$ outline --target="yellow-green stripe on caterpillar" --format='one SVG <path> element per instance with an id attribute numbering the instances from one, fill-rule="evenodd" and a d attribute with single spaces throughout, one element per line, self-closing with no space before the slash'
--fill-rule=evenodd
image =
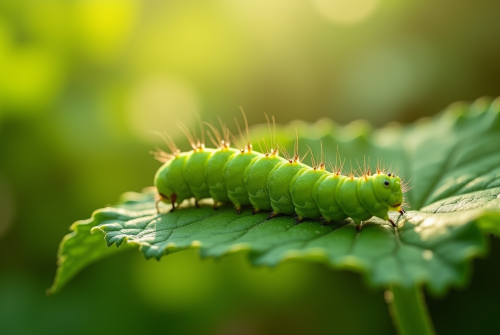
<path id="1" fill-rule="evenodd" d="M 213 198 L 215 210 L 220 202 L 232 202 L 238 214 L 244 205 L 252 205 L 254 214 L 262 210 L 270 212 L 268 220 L 280 214 L 289 215 L 297 215 L 296 224 L 306 219 L 320 219 L 325 224 L 350 217 L 360 230 L 361 223 L 374 216 L 395 224 L 388 216 L 388 211 L 397 211 L 403 216 L 403 193 L 405 188 L 399 176 L 385 172 L 380 168 L 373 174 L 366 168 L 358 178 L 352 173 L 347 176 L 342 174 L 342 166 L 333 168 L 333 172 L 327 172 L 322 154 L 321 163 L 316 166 L 313 158 L 313 167 L 303 164 L 298 155 L 298 142 L 296 142 L 294 153 L 292 157 L 271 137 L 271 149 L 264 140 L 265 154 L 253 150 L 247 133 L 246 144 L 242 145 L 235 137 L 231 135 L 221 120 L 222 133 L 212 125 L 208 124 L 213 134 L 208 133 L 216 149 L 205 148 L 203 139 L 198 139 L 184 127 L 182 128 L 194 149 L 188 152 L 180 152 L 167 134 L 160 134 L 170 148 L 171 154 L 159 149 L 154 154 L 163 164 L 155 175 L 154 183 L 158 191 L 156 206 L 159 214 L 159 202 L 172 203 L 172 212 L 176 205 L 187 199 L 194 198 L 197 207 L 200 199 Z M 230 148 L 230 137 L 239 149 Z M 278 146 L 283 151 L 285 158 L 278 156 Z M 201 133 L 205 132 L 200 121 Z"/>

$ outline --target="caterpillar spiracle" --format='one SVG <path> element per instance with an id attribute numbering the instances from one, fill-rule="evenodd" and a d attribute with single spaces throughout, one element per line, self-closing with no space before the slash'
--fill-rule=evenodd
<path id="1" fill-rule="evenodd" d="M 244 205 L 253 205 L 253 214 L 261 211 L 271 211 L 268 220 L 280 214 L 295 215 L 297 224 L 306 219 L 319 219 L 325 224 L 350 217 L 356 224 L 357 229 L 361 229 L 362 223 L 374 216 L 396 225 L 388 216 L 388 211 L 397 211 L 403 216 L 403 193 L 406 187 L 399 176 L 385 172 L 379 165 L 373 174 L 366 167 L 360 176 L 355 176 L 351 169 L 350 175 L 342 175 L 342 166 L 332 168 L 333 172 L 327 171 L 322 153 L 320 162 L 317 166 L 312 158 L 313 167 L 303 164 L 298 154 L 298 139 L 295 143 L 294 153 L 292 157 L 271 135 L 270 149 L 264 140 L 265 154 L 253 150 L 249 136 L 247 120 L 243 112 L 246 129 L 246 140 L 237 122 L 241 140 L 230 134 L 226 125 L 219 119 L 222 131 L 211 124 L 207 123 L 213 133 L 207 132 L 216 149 L 205 148 L 203 125 L 200 121 L 201 139 L 194 135 L 184 125 L 179 125 L 186 135 L 192 147 L 190 152 L 181 152 L 168 134 L 158 133 L 166 143 L 172 153 L 158 149 L 153 153 L 156 159 L 163 163 L 155 175 L 154 182 L 157 189 L 156 208 L 160 213 L 159 202 L 172 203 L 172 211 L 176 209 L 176 205 L 187 199 L 194 198 L 197 207 L 200 199 L 212 198 L 214 203 L 213 208 L 217 210 L 220 203 L 229 202 L 233 203 L 238 214 Z M 236 145 L 237 149 L 230 148 L 230 138 Z M 279 157 L 278 148 L 282 151 L 284 157 Z M 271 127 L 267 116 L 270 133 Z"/>

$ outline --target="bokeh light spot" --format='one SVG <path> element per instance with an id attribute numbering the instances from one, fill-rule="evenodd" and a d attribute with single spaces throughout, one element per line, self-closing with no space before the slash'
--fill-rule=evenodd
<path id="1" fill-rule="evenodd" d="M 338 78 L 341 83 L 339 93 L 339 101 L 351 111 L 350 117 L 369 119 L 379 124 L 383 124 L 392 120 L 403 109 L 413 101 L 417 101 L 428 89 L 432 85 L 434 57 L 428 50 L 426 45 L 414 40 L 409 43 L 402 42 L 392 45 L 381 46 L 367 51 L 352 58 Z"/>
<path id="2" fill-rule="evenodd" d="M 314 5 L 321 15 L 333 22 L 340 24 L 352 24 L 357 23 L 365 19 L 371 15 L 377 7 L 379 0 L 313 0 Z"/>
<path id="3" fill-rule="evenodd" d="M 101 60 L 113 59 L 113 55 L 117 52 L 122 44 L 128 37 L 132 27 L 134 26 L 138 12 L 138 3 L 133 0 L 87 0 L 74 2 L 75 8 L 75 17 L 80 39 L 79 43 L 83 46 L 86 52 L 95 59 L 103 59 Z"/>
<path id="4" fill-rule="evenodd" d="M 177 122 L 181 122 L 191 129 L 196 121 L 195 113 L 199 110 L 196 95 L 191 87 L 180 80 L 166 77 L 154 77 L 146 80 L 139 84 L 131 94 L 131 98 L 128 108 L 128 118 L 130 126 L 137 135 L 148 141 L 153 141 L 152 131 L 165 131 L 174 138 L 182 134 L 180 130 L 177 126 Z"/>

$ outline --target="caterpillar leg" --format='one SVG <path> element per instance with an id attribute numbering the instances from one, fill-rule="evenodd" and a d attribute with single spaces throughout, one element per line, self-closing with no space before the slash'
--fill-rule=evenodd
<path id="1" fill-rule="evenodd" d="M 195 207 L 199 209 L 200 207 L 200 206 L 197 200 L 195 198 Z"/>
<path id="2" fill-rule="evenodd" d="M 157 212 L 157 214 L 160 214 L 160 210 L 159 206 L 160 202 L 166 199 L 168 199 L 169 198 L 160 193 L 159 193 L 155 195 L 155 205 Z"/>
<path id="3" fill-rule="evenodd" d="M 296 216 L 298 217 L 295 219 L 295 224 L 297 225 L 303 222 L 304 220 L 304 218 L 299 217 L 301 216 Z"/>
<path id="4" fill-rule="evenodd" d="M 239 206 L 236 206 L 236 212 L 237 214 L 241 214 L 241 205 L 237 205 Z"/>
<path id="5" fill-rule="evenodd" d="M 274 211 L 272 211 L 268 216 L 266 219 L 267 220 L 269 220 L 273 218 L 279 214 L 278 212 Z"/>
<path id="6" fill-rule="evenodd" d="M 256 213 L 260 212 L 260 209 L 258 208 L 254 208 L 252 211 L 252 215 L 256 214 Z"/>
<path id="7" fill-rule="evenodd" d="M 398 219 L 399 222 L 399 219 L 407 212 L 405 210 L 401 208 L 400 212 L 399 210 L 400 215 Z"/>
<path id="8" fill-rule="evenodd" d="M 395 222 L 390 219 L 387 220 L 392 224 L 393 227 L 397 228 L 398 226 L 397 227 L 396 223 L 393 223 Z"/>
<path id="9" fill-rule="evenodd" d="M 364 223 L 363 222 L 362 220 L 360 223 L 356 225 L 356 229 L 359 233 L 360 232 L 362 228 Z"/>
<path id="10" fill-rule="evenodd" d="M 155 202 L 155 205 L 157 212 L 158 215 L 160 213 L 159 204 L 161 201 L 161 199 L 157 199 Z"/>
<path id="11" fill-rule="evenodd" d="M 218 204 L 218 202 L 214 200 L 213 208 L 214 210 L 218 210 L 219 209 Z"/>
<path id="12" fill-rule="evenodd" d="M 324 217 L 320 217 L 321 224 L 322 226 L 326 226 L 330 224 L 330 221 L 327 221 Z"/>
<path id="13" fill-rule="evenodd" d="M 174 212 L 175 208 L 176 210 L 175 203 L 176 205 L 177 196 L 174 192 L 171 196 L 171 200 L 172 208 L 170 211 L 170 212 Z"/>

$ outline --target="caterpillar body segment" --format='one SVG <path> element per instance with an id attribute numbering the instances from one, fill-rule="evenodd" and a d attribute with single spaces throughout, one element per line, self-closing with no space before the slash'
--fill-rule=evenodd
<path id="1" fill-rule="evenodd" d="M 237 152 L 237 150 L 227 147 L 223 147 L 211 152 L 206 162 L 205 169 L 205 174 L 211 198 L 214 200 L 214 208 L 217 208 L 217 204 L 220 202 L 226 202 L 230 201 L 226 184 L 224 170 L 225 165 L 231 156 Z"/>
<path id="2" fill-rule="evenodd" d="M 164 163 L 164 164 L 157 172 L 155 176 L 155 186 L 157 187 L 160 198 L 160 200 L 170 200 L 175 209 L 175 202 L 180 203 L 185 200 L 194 197 L 186 181 L 184 166 L 190 154 L 189 152 L 186 153 L 179 153 L 172 159 Z"/>
<path id="3" fill-rule="evenodd" d="M 271 172 L 274 168 L 282 163 L 284 159 L 274 154 L 266 155 L 259 155 L 252 160 L 245 170 L 244 179 L 248 193 L 250 202 L 254 208 L 254 213 L 258 212 L 261 210 L 272 210 L 269 193 L 268 180 L 271 175 Z"/>
<path id="4" fill-rule="evenodd" d="M 322 176 L 313 186 L 313 197 L 317 204 L 322 216 L 326 222 L 345 220 L 348 216 L 340 205 L 336 195 L 337 186 L 343 182 L 343 179 L 348 177 L 338 174 L 327 174 Z"/>
<path id="5" fill-rule="evenodd" d="M 273 210 L 272 216 L 279 214 L 292 215 L 296 213 L 289 186 L 292 180 L 299 171 L 309 168 L 308 166 L 299 162 L 294 161 L 292 162 L 284 162 L 275 166 L 268 177 L 268 184 L 271 206 Z"/>
<path id="6" fill-rule="evenodd" d="M 335 196 L 339 204 L 347 215 L 349 217 L 357 224 L 361 223 L 361 221 L 365 221 L 369 219 L 373 216 L 363 205 L 359 200 L 358 191 L 359 182 L 362 182 L 362 178 L 351 177 L 347 177 L 342 179 L 337 188 L 335 192 Z"/>
<path id="7" fill-rule="evenodd" d="M 322 216 L 317 203 L 313 196 L 314 187 L 320 178 L 329 173 L 323 169 L 306 168 L 299 171 L 292 180 L 290 184 L 290 191 L 293 203 L 295 207 L 295 211 L 298 216 L 298 221 L 300 221 L 307 217 L 308 218 L 318 218 Z"/>
<path id="8" fill-rule="evenodd" d="M 235 206 L 238 213 L 241 211 L 241 206 L 250 204 L 249 196 L 244 179 L 245 170 L 252 160 L 260 155 L 260 153 L 248 150 L 249 151 L 241 151 L 237 152 L 231 156 L 224 166 L 223 170 L 229 199 Z"/>
<path id="9" fill-rule="evenodd" d="M 186 160 L 184 170 L 184 177 L 196 201 L 206 198 L 210 198 L 211 196 L 210 191 L 208 186 L 208 182 L 206 174 L 206 164 L 210 155 L 215 150 L 204 148 L 199 148 L 191 152 L 188 159 Z"/>

